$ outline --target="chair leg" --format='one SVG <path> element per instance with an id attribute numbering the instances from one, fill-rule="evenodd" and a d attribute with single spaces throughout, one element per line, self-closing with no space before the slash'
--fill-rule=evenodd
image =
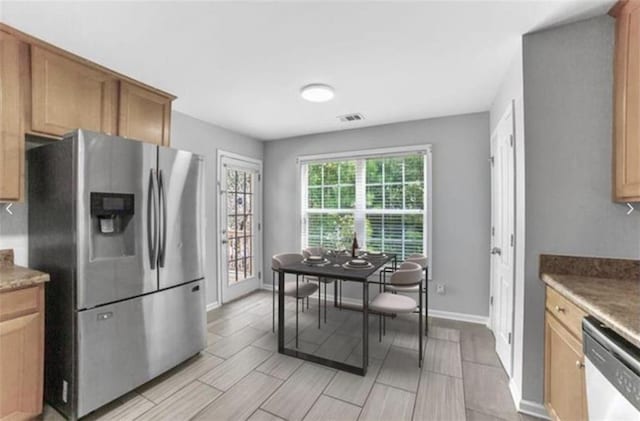
<path id="1" fill-rule="evenodd" d="M 382 319 L 383 317 L 380 313 L 379 318 L 379 342 L 383 341 L 382 340 Z"/>
<path id="2" fill-rule="evenodd" d="M 419 315 L 418 313 L 419 325 L 418 333 L 419 339 L 419 368 L 422 368 L 423 354 L 423 344 L 422 325 L 423 319 L 422 312 L 423 308 L 422 303 L 423 305 L 422 295 L 420 291 L 419 292 Z"/>
<path id="3" fill-rule="evenodd" d="M 275 272 L 272 271 L 272 330 L 275 334 Z"/>
<path id="4" fill-rule="evenodd" d="M 425 279 L 424 298 L 424 331 L 425 336 L 428 336 L 429 327 L 428 320 L 428 290 L 427 288 L 428 286 Z"/>

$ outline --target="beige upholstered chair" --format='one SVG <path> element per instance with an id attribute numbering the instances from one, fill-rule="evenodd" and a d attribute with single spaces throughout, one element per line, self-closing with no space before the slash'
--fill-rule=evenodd
<path id="1" fill-rule="evenodd" d="M 324 324 L 327 320 L 327 286 L 336 280 L 332 278 L 322 278 L 309 276 L 305 276 L 306 280 L 317 281 L 321 291 L 324 284 Z M 326 253 L 326 249 L 323 247 L 309 247 L 303 250 L 303 254 L 305 258 L 312 256 L 324 256 Z M 318 327 L 320 329 L 321 295 L 319 290 L 318 299 Z"/>
<path id="2" fill-rule="evenodd" d="M 419 285 L 409 286 L 387 285 L 385 289 L 395 293 L 399 292 L 406 293 L 415 293 L 424 292 L 424 303 L 425 313 L 424 317 L 425 335 L 428 333 L 428 320 L 427 316 L 428 308 L 428 295 L 426 282 L 427 276 L 428 259 L 427 256 L 420 254 L 411 254 L 406 258 L 404 263 L 409 262 L 415 263 L 421 266 L 424 272 L 422 281 Z M 402 263 L 399 267 L 402 268 Z"/>
<path id="3" fill-rule="evenodd" d="M 380 341 L 382 336 L 382 315 L 404 314 L 413 313 L 418 309 L 418 314 L 419 328 L 418 332 L 419 340 L 419 367 L 422 367 L 423 347 L 422 322 L 422 294 L 418 294 L 419 298 L 419 305 L 413 298 L 388 292 L 383 292 L 374 298 L 369 305 L 369 310 L 380 313 L 379 322 L 379 335 Z M 393 287 L 400 291 L 419 291 L 422 282 L 423 268 L 417 263 L 405 261 L 391 276 L 386 288 Z"/>
<path id="4" fill-rule="evenodd" d="M 296 280 L 287 280 L 285 274 L 284 295 L 287 296 L 296 298 L 296 347 L 298 347 L 298 319 L 299 301 L 310 296 L 318 290 L 318 286 L 313 283 L 303 283 L 299 281 L 299 276 L 295 276 Z M 272 257 L 273 285 L 273 293 L 272 302 L 273 320 L 272 318 L 273 329 L 275 332 L 275 273 L 280 271 L 280 267 L 285 267 L 292 264 L 299 263 L 304 259 L 303 255 L 298 253 L 280 253 L 282 254 L 277 254 Z"/>

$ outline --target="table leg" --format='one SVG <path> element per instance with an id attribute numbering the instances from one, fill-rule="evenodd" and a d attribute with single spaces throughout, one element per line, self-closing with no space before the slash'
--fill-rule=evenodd
<path id="1" fill-rule="evenodd" d="M 363 360 L 362 363 L 363 372 L 362 376 L 366 376 L 368 365 L 368 344 L 369 346 L 368 337 L 368 325 L 369 327 L 368 318 L 368 295 L 369 289 L 368 282 L 364 281 L 363 284 L 363 334 L 362 342 L 363 346 L 362 355 Z"/>

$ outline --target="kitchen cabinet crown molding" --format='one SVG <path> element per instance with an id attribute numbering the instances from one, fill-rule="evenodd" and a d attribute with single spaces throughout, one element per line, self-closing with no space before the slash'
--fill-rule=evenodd
<path id="1" fill-rule="evenodd" d="M 21 31 L 6 24 L 0 22 L 0 31 L 3 31 L 30 45 L 37 46 L 83 64 L 94 68 L 103 72 L 111 75 L 118 79 L 170 98 L 172 101 L 178 97 L 170 93 L 144 83 L 96 63 L 35 37 Z"/>

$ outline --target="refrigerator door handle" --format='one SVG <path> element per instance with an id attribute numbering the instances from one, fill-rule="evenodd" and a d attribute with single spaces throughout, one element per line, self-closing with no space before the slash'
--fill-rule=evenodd
<path id="1" fill-rule="evenodd" d="M 155 183 L 155 177 L 154 170 L 151 168 L 148 191 L 147 221 L 147 236 L 149 252 L 150 266 L 152 270 L 156 268 L 158 239 L 158 216 Z M 153 218 L 153 226 L 151 221 Z"/>
<path id="2" fill-rule="evenodd" d="M 167 219 L 167 208 L 165 191 L 164 184 L 163 174 L 162 170 L 158 170 L 158 180 L 160 200 L 161 222 L 162 226 L 161 229 L 160 244 L 158 262 L 159 267 L 164 267 L 166 250 Z"/>

